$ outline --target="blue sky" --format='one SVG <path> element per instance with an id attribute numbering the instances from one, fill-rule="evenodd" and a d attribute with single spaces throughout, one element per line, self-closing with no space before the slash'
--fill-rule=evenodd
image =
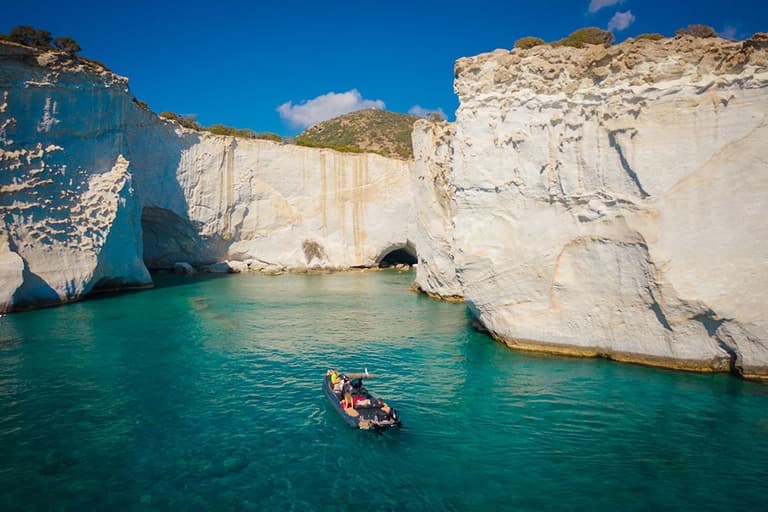
<path id="1" fill-rule="evenodd" d="M 453 64 L 455 59 L 501 48 L 511 48 L 516 39 L 533 34 L 550 42 L 584 26 L 611 27 L 618 41 L 643 32 L 659 32 L 672 36 L 677 28 L 693 23 L 709 24 L 726 37 L 745 38 L 759 31 L 768 31 L 768 0 L 756 1 L 584 0 L 529 1 L 382 1 L 330 2 L 297 0 L 264 2 L 214 1 L 150 1 L 116 2 L 98 1 L 0 0 L 0 32 L 5 33 L 20 23 L 47 29 L 55 36 L 71 35 L 83 47 L 82 55 L 102 61 L 114 71 L 129 78 L 133 93 L 157 112 L 166 110 L 196 116 L 201 125 L 221 124 L 294 136 L 307 124 L 348 110 L 368 106 L 402 112 L 440 109 L 451 120 L 459 103 L 453 92 Z"/>

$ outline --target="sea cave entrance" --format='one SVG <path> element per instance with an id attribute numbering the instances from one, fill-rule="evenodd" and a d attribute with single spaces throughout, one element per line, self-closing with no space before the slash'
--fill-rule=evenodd
<path id="1" fill-rule="evenodd" d="M 167 209 L 155 207 L 143 207 L 141 221 L 143 237 L 143 260 L 149 270 L 172 269 L 176 262 L 187 262 L 194 265 L 207 256 L 205 244 L 194 225 L 188 220 Z"/>
<path id="2" fill-rule="evenodd" d="M 397 245 L 389 248 L 383 252 L 378 259 L 378 264 L 379 268 L 386 268 L 401 265 L 412 266 L 418 263 L 417 253 L 413 244 L 409 241 L 404 244 Z"/>

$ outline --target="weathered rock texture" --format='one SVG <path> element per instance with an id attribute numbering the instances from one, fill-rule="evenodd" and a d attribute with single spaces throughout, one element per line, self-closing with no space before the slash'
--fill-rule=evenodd
<path id="1" fill-rule="evenodd" d="M 768 191 L 768 37 L 759 35 L 745 43 L 685 37 L 658 41 L 631 41 L 609 48 L 595 46 L 587 49 L 537 47 L 529 50 L 499 51 L 457 61 L 455 89 L 461 99 L 452 143 L 421 121 L 414 135 L 419 175 L 442 176 L 434 185 L 439 191 L 447 181 L 453 191 L 452 222 L 421 223 L 420 254 L 451 252 L 452 256 L 420 264 L 418 285 L 426 291 L 441 294 L 444 285 L 455 295 L 451 277 L 456 274 L 466 301 L 489 331 L 512 347 L 567 354 L 598 355 L 615 359 L 696 370 L 736 370 L 749 377 L 768 377 L 768 227 L 762 211 Z"/>
<path id="2" fill-rule="evenodd" d="M 230 269 L 302 270 L 375 266 L 390 250 L 413 247 L 414 227 L 409 162 L 368 154 L 349 154 L 190 131 L 141 108 L 130 93 L 126 80 L 95 65 L 72 59 L 60 52 L 43 52 L 12 44 L 0 44 L 0 311 L 72 301 L 94 290 L 150 285 L 148 268 L 173 268 L 178 261 L 198 266 L 225 261 Z"/>
<path id="3" fill-rule="evenodd" d="M 462 289 L 457 277 L 454 262 L 453 233 L 453 219 L 455 212 L 451 168 L 452 149 L 454 126 L 447 123 L 432 123 L 425 121 L 417 121 L 412 135 L 415 158 L 413 183 L 417 226 L 416 243 L 419 248 L 419 262 L 415 284 L 418 289 L 430 295 L 448 299 L 462 299 Z"/>

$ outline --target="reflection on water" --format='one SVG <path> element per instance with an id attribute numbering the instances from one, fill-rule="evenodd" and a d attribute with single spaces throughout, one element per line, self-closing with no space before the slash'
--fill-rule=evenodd
<path id="1" fill-rule="evenodd" d="M 0 509 L 248 509 L 270 507 L 280 510 L 411 509 L 415 510 L 680 509 L 762 508 L 768 472 L 768 387 L 721 375 L 695 375 L 592 360 L 531 356 L 511 351 L 469 328 L 465 306 L 435 301 L 408 291 L 412 274 L 388 272 L 304 276 L 159 276 L 156 289 L 0 318 Z M 349 430 L 326 402 L 319 385 L 328 367 L 382 374 L 368 386 L 400 410 L 405 428 L 380 436 Z"/>

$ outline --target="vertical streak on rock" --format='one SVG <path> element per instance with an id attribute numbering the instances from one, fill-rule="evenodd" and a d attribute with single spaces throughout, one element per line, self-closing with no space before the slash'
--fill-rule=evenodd
<path id="1" fill-rule="evenodd" d="M 328 213 L 327 209 L 328 193 L 328 183 L 327 170 L 325 164 L 325 157 L 322 152 L 319 159 L 320 169 L 319 167 L 320 181 L 320 199 L 319 197 L 323 231 L 323 236 L 328 236 Z M 302 151 L 302 166 L 305 166 L 306 162 L 306 151 Z"/>
<path id="2" fill-rule="evenodd" d="M 598 189 L 602 190 L 606 189 L 605 175 L 603 167 L 603 163 L 604 159 L 602 147 L 602 129 L 600 123 L 594 123 L 595 139 L 595 168 L 596 182 L 599 186 Z"/>
<path id="3" fill-rule="evenodd" d="M 359 240 L 358 231 L 359 227 L 358 220 L 359 211 L 358 209 L 359 205 L 360 185 L 361 187 L 359 172 L 359 160 L 356 158 L 351 162 L 350 177 L 351 182 L 349 199 L 351 210 L 353 252 L 357 256 L 359 252 Z"/>
<path id="4" fill-rule="evenodd" d="M 365 205 L 369 196 L 367 194 L 369 183 L 368 170 L 369 157 L 367 155 L 361 156 L 362 166 L 362 171 L 363 193 L 360 199 L 360 219 L 359 219 L 361 228 L 360 232 L 361 238 L 361 243 L 367 243 L 368 239 L 368 235 L 365 229 Z"/>
<path id="5" fill-rule="evenodd" d="M 574 145 L 575 160 L 577 165 L 576 174 L 577 188 L 576 193 L 580 195 L 585 193 L 584 173 L 585 163 L 581 141 L 577 141 Z"/>
<path id="6" fill-rule="evenodd" d="M 550 197 L 557 195 L 555 190 L 556 184 L 556 152 L 554 140 L 554 134 L 552 126 L 548 124 L 545 126 L 547 142 L 548 155 L 547 153 L 546 174 L 547 182 L 546 187 Z"/>
<path id="7" fill-rule="evenodd" d="M 366 157 L 355 157 L 354 162 L 353 176 L 352 207 L 353 239 L 355 258 L 359 260 L 362 254 L 362 243 L 363 239 L 362 228 L 362 206 L 364 187 L 366 186 L 364 173 L 361 165 Z"/>
<path id="8" fill-rule="evenodd" d="M 231 219 L 231 210 L 233 190 L 232 191 L 233 183 L 232 182 L 234 151 L 233 147 L 234 139 L 225 145 L 222 158 L 220 192 L 221 235 L 222 239 L 227 240 L 231 237 L 230 227 Z"/>
<path id="9" fill-rule="evenodd" d="M 338 216 L 343 240 L 345 245 L 348 245 L 349 241 L 349 237 L 347 232 L 346 211 L 346 183 L 343 165 L 344 162 L 337 158 L 338 154 L 333 153 L 334 171 L 334 191 Z"/>
<path id="10" fill-rule="evenodd" d="M 127 123 L 127 110 L 129 102 L 124 96 L 120 100 L 121 107 L 120 111 L 119 126 L 124 127 Z M 125 155 L 129 154 L 127 148 L 127 144 L 126 139 L 127 135 L 126 130 L 122 129 L 118 136 L 119 143 L 118 152 L 121 155 Z"/>

